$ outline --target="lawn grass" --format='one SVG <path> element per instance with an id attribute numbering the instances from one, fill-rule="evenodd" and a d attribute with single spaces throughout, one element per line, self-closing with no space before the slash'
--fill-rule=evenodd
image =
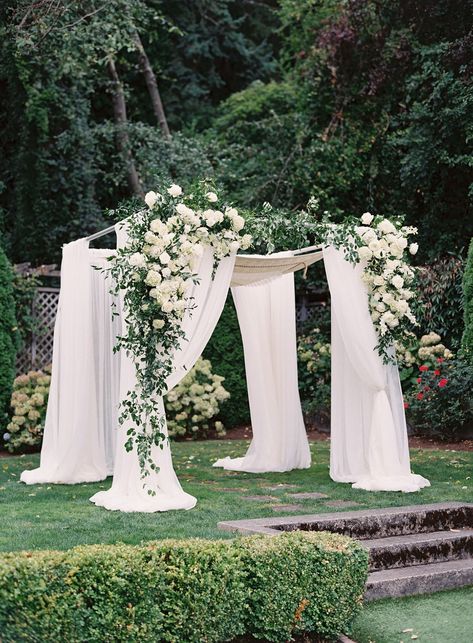
<path id="1" fill-rule="evenodd" d="M 0 459 L 0 550 L 66 549 L 79 544 L 124 542 L 133 544 L 152 539 L 189 537 L 228 538 L 232 535 L 217 529 L 217 521 L 283 515 L 271 507 L 280 504 L 297 504 L 300 508 L 290 511 L 289 515 L 338 510 L 325 504 L 336 499 L 359 503 L 354 509 L 409 505 L 454 500 L 471 502 L 473 487 L 471 477 L 473 466 L 473 453 L 414 449 L 411 453 L 413 470 L 431 480 L 432 486 L 417 493 L 405 494 L 398 492 L 369 492 L 352 489 L 350 485 L 331 482 L 328 472 L 329 442 L 316 442 L 311 444 L 313 463 L 310 469 L 277 474 L 247 474 L 214 469 L 211 465 L 217 458 L 242 455 L 246 450 L 248 441 L 177 442 L 172 447 L 176 471 L 186 491 L 197 497 L 198 505 L 194 510 L 149 514 L 127 514 L 96 507 L 88 500 L 97 490 L 109 488 L 110 480 L 99 483 L 75 485 L 47 485 L 27 486 L 19 482 L 20 471 L 38 466 L 39 456 L 22 456 Z M 291 498 L 288 493 L 317 490 L 328 495 L 328 499 L 302 501 Z M 244 496 L 259 495 L 273 496 L 276 500 L 245 500 Z M 271 489 L 279 484 L 294 486 Z"/>
<path id="2" fill-rule="evenodd" d="M 412 641 L 436 643 L 467 643 L 473 640 L 473 587 L 426 595 L 409 597 L 398 599 L 387 599 L 372 603 L 365 604 L 363 611 L 355 621 L 351 637 L 359 643 L 408 643 Z"/>

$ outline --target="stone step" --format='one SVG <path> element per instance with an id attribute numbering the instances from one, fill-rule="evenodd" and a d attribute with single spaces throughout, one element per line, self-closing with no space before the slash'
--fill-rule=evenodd
<path id="1" fill-rule="evenodd" d="M 371 572 L 368 576 L 365 595 L 366 601 L 420 594 L 473 585 L 473 559 L 469 559 L 444 562 Z"/>
<path id="2" fill-rule="evenodd" d="M 406 567 L 416 565 L 424 565 L 437 562 L 444 562 L 469 558 L 473 558 L 473 528 L 432 532 L 387 537 L 361 541 L 369 551 L 370 555 L 369 570 L 374 571 Z"/>
<path id="3" fill-rule="evenodd" d="M 452 502 L 425 505 L 417 505 L 369 510 L 361 510 L 281 517 L 261 518 L 218 522 L 218 528 L 247 534 L 262 533 L 276 535 L 282 531 L 329 531 L 344 534 L 360 540 L 366 540 L 420 533 L 436 532 L 450 529 L 473 528 L 473 504 Z"/>
<path id="4" fill-rule="evenodd" d="M 299 516 L 296 524 L 282 524 L 278 526 L 274 525 L 274 529 L 289 530 L 297 529 L 318 531 L 325 530 L 343 534 L 361 540 L 367 540 L 421 533 L 435 532 L 452 529 L 473 528 L 473 504 L 453 502 L 428 505 L 418 505 L 403 507 L 395 507 L 368 511 L 364 510 L 325 514 L 311 516 L 309 521 L 306 516 Z"/>

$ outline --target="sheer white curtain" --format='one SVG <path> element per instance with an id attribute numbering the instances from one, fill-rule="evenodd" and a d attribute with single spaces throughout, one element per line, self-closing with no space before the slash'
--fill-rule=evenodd
<path id="1" fill-rule="evenodd" d="M 232 288 L 244 347 L 245 364 L 253 434 L 253 439 L 245 456 L 238 458 L 222 458 L 213 465 L 231 470 L 251 472 L 281 472 L 299 468 L 309 468 L 311 462 L 310 451 L 303 420 L 298 387 L 295 312 L 294 274 L 291 273 L 276 277 L 265 283 Z"/>
<path id="2" fill-rule="evenodd" d="M 21 473 L 21 480 L 27 484 L 44 483 L 59 483 L 70 484 L 102 480 L 112 471 L 117 400 L 118 363 L 111 350 L 118 330 L 117 321 L 113 321 L 110 313 L 112 302 L 108 284 L 103 274 L 92 269 L 91 264 L 103 265 L 107 251 L 90 251 L 86 240 L 80 240 L 64 245 L 61 269 L 61 289 L 55 326 L 51 385 L 39 468 Z"/>
<path id="3" fill-rule="evenodd" d="M 161 447 L 153 447 L 152 458 L 159 468 L 159 472 L 151 472 L 146 481 L 147 485 L 157 493 L 152 497 L 143 486 L 136 449 L 126 453 L 124 446 L 127 439 L 126 434 L 129 424 L 124 424 L 118 431 L 116 446 L 115 468 L 112 486 L 109 490 L 97 493 L 89 500 L 107 509 L 128 512 L 153 512 L 177 509 L 190 509 L 195 506 L 197 499 L 183 491 L 173 467 L 169 440 L 164 441 Z M 193 285 L 188 295 L 193 297 L 197 307 L 194 311 L 186 313 L 182 325 L 187 337 L 181 344 L 181 348 L 173 353 L 174 369 L 167 382 L 169 390 L 178 383 L 193 366 L 203 350 L 222 312 L 234 267 L 235 256 L 225 257 L 219 264 L 213 277 L 213 252 L 209 248 L 204 251 L 197 271 L 199 279 L 198 283 Z M 121 351 L 120 400 L 124 398 L 136 385 L 135 367 L 132 357 Z M 158 397 L 156 403 L 164 419 L 165 415 L 163 399 Z M 118 231 L 119 245 L 126 243 L 126 232 Z M 167 436 L 167 427 L 164 432 Z"/>
<path id="4" fill-rule="evenodd" d="M 361 279 L 361 266 L 353 267 L 338 250 L 328 246 L 324 251 L 324 260 L 331 296 L 332 324 L 332 393 L 331 416 L 331 453 L 330 474 L 333 480 L 340 482 L 353 482 L 353 487 L 368 490 L 383 490 L 413 492 L 431 484 L 422 476 L 411 473 L 403 400 L 397 366 L 384 364 L 376 349 L 377 337 L 370 316 L 366 289 Z"/>

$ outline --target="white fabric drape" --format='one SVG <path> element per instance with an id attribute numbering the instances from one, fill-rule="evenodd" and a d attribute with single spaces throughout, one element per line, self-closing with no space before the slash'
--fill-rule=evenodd
<path id="1" fill-rule="evenodd" d="M 124 424 L 118 431 L 116 447 L 115 468 L 112 486 L 109 490 L 97 493 L 90 500 L 97 505 L 112 510 L 118 510 L 126 512 L 154 512 L 175 509 L 190 509 L 195 506 L 197 499 L 183 491 L 173 467 L 169 441 L 165 440 L 160 447 L 152 447 L 152 458 L 159 468 L 158 472 L 151 472 L 146 481 L 147 486 L 157 493 L 152 497 L 143 486 L 136 449 L 128 452 L 124 449 L 128 424 Z M 188 296 L 193 296 L 196 309 L 185 314 L 182 327 L 186 335 L 179 350 L 173 353 L 174 369 L 167 382 L 169 390 L 178 383 L 193 366 L 202 352 L 216 324 L 224 305 L 234 267 L 235 256 L 225 257 L 219 264 L 213 276 L 213 251 L 207 247 L 202 256 L 197 270 L 199 283 L 193 284 Z M 121 352 L 120 399 L 124 399 L 129 391 L 136 387 L 135 367 L 132 357 Z M 159 411 L 165 420 L 164 406 L 162 397 L 156 400 Z M 118 230 L 119 246 L 126 242 L 126 233 Z M 163 431 L 167 437 L 167 426 Z"/>
<path id="2" fill-rule="evenodd" d="M 52 375 L 41 456 L 39 468 L 21 473 L 21 480 L 27 484 L 44 483 L 59 483 L 70 484 L 102 480 L 110 473 L 113 467 L 113 437 L 115 432 L 117 399 L 116 388 L 118 380 L 117 363 L 111 351 L 118 329 L 110 314 L 112 299 L 108 292 L 109 288 L 103 274 L 91 268 L 91 263 L 103 264 L 105 252 L 90 255 L 87 240 L 80 240 L 64 245 L 61 269 L 61 287 L 54 336 Z"/>
<path id="3" fill-rule="evenodd" d="M 384 364 L 376 349 L 377 337 L 370 316 L 366 289 L 361 279 L 361 266 L 354 267 L 345 260 L 342 253 L 331 246 L 324 250 L 324 260 L 331 296 L 332 324 L 332 392 L 331 415 L 331 453 L 330 474 L 333 480 L 340 482 L 353 482 L 353 487 L 366 490 L 415 491 L 431 484 L 424 477 L 411 473 L 403 400 L 397 366 Z"/>
<path id="4" fill-rule="evenodd" d="M 280 472 L 310 467 L 311 457 L 303 420 L 298 388 L 295 310 L 294 275 L 290 273 L 274 278 L 269 282 L 246 287 L 237 287 L 232 289 L 243 341 L 253 437 L 251 444 L 245 456 L 238 458 L 222 458 L 213 465 L 231 470 L 251 472 Z"/>

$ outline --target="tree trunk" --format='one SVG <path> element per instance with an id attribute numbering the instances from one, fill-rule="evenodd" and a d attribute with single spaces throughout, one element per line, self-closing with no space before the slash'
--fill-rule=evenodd
<path id="1" fill-rule="evenodd" d="M 143 72 L 155 115 L 161 128 L 163 134 L 168 141 L 171 137 L 171 136 L 159 91 L 156 77 L 139 35 L 135 30 L 134 37 L 139 56 L 139 61 Z"/>
<path id="2" fill-rule="evenodd" d="M 113 104 L 114 116 L 117 127 L 117 146 L 120 153 L 126 166 L 127 176 L 129 185 L 134 194 L 144 198 L 144 192 L 136 168 L 131 150 L 131 146 L 127 128 L 127 117 L 125 96 L 122 83 L 121 82 L 113 59 L 109 59 L 108 64 L 108 69 L 113 85 L 113 92 L 112 96 Z"/>

